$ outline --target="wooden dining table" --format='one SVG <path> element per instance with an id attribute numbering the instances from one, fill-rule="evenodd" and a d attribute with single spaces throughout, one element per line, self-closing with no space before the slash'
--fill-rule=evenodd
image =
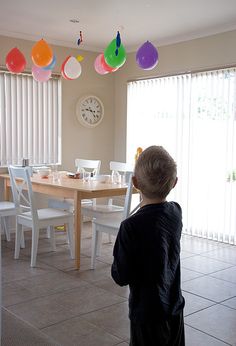
<path id="1" fill-rule="evenodd" d="M 80 269 L 81 234 L 82 219 L 81 210 L 81 201 L 84 199 L 89 199 L 125 195 L 127 187 L 126 185 L 119 184 L 115 184 L 111 182 L 102 182 L 95 179 L 87 181 L 83 181 L 82 179 L 76 179 L 68 177 L 65 172 L 61 172 L 59 181 L 54 182 L 52 175 L 47 178 L 42 178 L 37 174 L 33 174 L 32 179 L 31 177 L 33 191 L 39 193 L 61 198 L 66 198 L 73 199 L 74 203 L 74 228 L 75 250 L 75 263 L 76 269 Z M 4 187 L 4 200 L 10 200 L 10 179 L 9 174 L 0 174 L 0 179 L 3 179 Z"/>

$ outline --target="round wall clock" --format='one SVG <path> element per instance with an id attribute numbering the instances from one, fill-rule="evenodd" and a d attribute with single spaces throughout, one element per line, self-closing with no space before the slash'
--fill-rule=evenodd
<path id="1" fill-rule="evenodd" d="M 102 121 L 104 114 L 104 107 L 102 102 L 98 97 L 90 95 L 91 96 L 85 96 L 79 99 L 76 105 L 76 114 L 78 119 L 81 124 L 87 127 L 96 127 Z"/>

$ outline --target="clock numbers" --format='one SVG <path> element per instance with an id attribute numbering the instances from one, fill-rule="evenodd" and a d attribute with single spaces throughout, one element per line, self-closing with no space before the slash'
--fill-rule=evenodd
<path id="1" fill-rule="evenodd" d="M 103 113 L 104 111 L 102 102 L 96 97 L 94 96 L 87 96 L 89 97 L 84 97 L 78 101 L 77 106 L 77 116 L 79 121 L 84 125 L 89 127 L 93 127 L 96 126 L 102 121 L 103 117 Z"/>

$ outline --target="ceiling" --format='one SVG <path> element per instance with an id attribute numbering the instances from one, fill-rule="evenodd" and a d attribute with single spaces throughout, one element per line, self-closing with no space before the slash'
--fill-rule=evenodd
<path id="1" fill-rule="evenodd" d="M 0 35 L 26 39 L 36 41 L 43 38 L 49 43 L 69 47 L 78 47 L 77 42 L 81 29 L 83 36 L 83 41 L 78 48 L 94 51 L 102 51 L 115 36 L 119 29 L 121 35 L 121 39 L 127 51 L 134 51 L 147 40 L 151 41 L 156 47 L 169 44 L 206 36 L 236 29 L 236 0 L 107 0 L 6 0 L 2 0 L 0 14 Z M 74 23 L 69 20 L 79 21 Z"/>

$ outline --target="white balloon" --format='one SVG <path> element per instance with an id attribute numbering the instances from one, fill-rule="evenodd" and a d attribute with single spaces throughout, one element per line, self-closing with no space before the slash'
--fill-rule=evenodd
<path id="1" fill-rule="evenodd" d="M 81 73 L 82 69 L 81 70 L 81 65 L 76 58 L 72 56 L 67 61 L 64 66 L 64 72 L 65 76 L 69 78 L 70 79 L 75 79 L 79 77 Z"/>

